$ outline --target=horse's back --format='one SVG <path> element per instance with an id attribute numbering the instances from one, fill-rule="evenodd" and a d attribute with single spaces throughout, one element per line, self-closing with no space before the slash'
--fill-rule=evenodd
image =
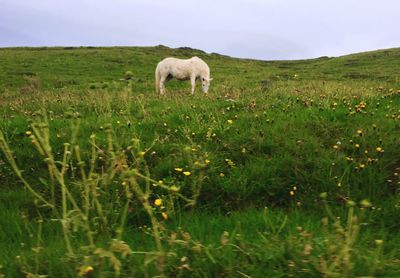
<path id="1" fill-rule="evenodd" d="M 168 57 L 159 62 L 157 66 L 157 71 L 162 71 L 166 74 L 170 74 L 174 76 L 179 79 L 185 80 L 194 72 L 205 72 L 203 71 L 209 72 L 209 68 L 207 64 L 203 60 L 196 56 L 194 56 L 188 59 L 181 59 L 173 57 Z"/>

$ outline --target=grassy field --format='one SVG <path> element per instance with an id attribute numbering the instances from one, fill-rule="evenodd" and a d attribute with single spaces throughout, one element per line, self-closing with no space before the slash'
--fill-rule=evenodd
<path id="1" fill-rule="evenodd" d="M 144 48 L 0 48 L 0 277 L 78 277 L 400 277 L 400 198 L 400 176 L 400 49 L 388 49 L 333 58 L 327 57 L 295 61 L 262 61 L 238 59 L 187 48 L 175 49 L 160 46 Z M 168 82 L 166 97 L 157 96 L 154 89 L 154 70 L 158 61 L 168 56 L 186 58 L 196 55 L 209 63 L 213 80 L 208 95 L 201 94 L 200 85 L 191 96 L 189 82 Z"/>

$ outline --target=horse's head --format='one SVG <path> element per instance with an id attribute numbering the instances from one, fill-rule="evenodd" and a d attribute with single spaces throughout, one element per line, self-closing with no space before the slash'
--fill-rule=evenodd
<path id="1" fill-rule="evenodd" d="M 207 93 L 210 85 L 210 83 L 212 79 L 213 78 L 201 77 L 202 87 L 202 91 L 205 93 Z"/>

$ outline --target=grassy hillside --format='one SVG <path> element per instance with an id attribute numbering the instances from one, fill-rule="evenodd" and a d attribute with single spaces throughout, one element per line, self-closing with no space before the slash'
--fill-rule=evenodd
<path id="1" fill-rule="evenodd" d="M 1 65 L 0 74 L 1 90 L 22 88 L 29 77 L 37 78 L 42 89 L 81 88 L 86 89 L 93 83 L 115 82 L 122 78 L 125 71 L 132 71 L 137 82 L 138 87 L 142 90 L 152 88 L 154 66 L 164 57 L 173 56 L 185 58 L 196 55 L 205 58 L 210 65 L 213 74 L 218 78 L 218 84 L 226 81 L 230 86 L 257 87 L 261 81 L 266 79 L 281 80 L 292 80 L 296 74 L 303 80 L 355 80 L 399 83 L 398 75 L 400 52 L 398 48 L 351 55 L 335 58 L 323 57 L 310 60 L 288 61 L 268 61 L 240 60 L 216 54 L 208 55 L 201 51 L 190 49 L 172 49 L 160 46 L 153 48 L 69 48 L 3 48 L 0 52 L 0 59 Z"/>
<path id="2" fill-rule="evenodd" d="M 296 61 L 261 61 L 237 59 L 187 48 L 175 49 L 160 46 L 144 48 L 30 48 L 0 49 L 0 182 L 0 227 L 0 241 L 4 247 L 0 252 L 0 273 L 13 277 L 35 274 L 66 277 L 87 276 L 103 277 L 116 276 L 130 277 L 146 275 L 240 277 L 314 276 L 339 277 L 369 276 L 392 277 L 400 275 L 399 229 L 400 115 L 399 49 L 390 49 L 338 57 Z M 200 56 L 209 64 L 213 80 L 209 94 L 203 95 L 198 87 L 195 95 L 189 95 L 189 83 L 175 81 L 168 83 L 166 97 L 157 96 L 154 89 L 154 70 L 158 61 L 167 56 L 188 57 Z"/>

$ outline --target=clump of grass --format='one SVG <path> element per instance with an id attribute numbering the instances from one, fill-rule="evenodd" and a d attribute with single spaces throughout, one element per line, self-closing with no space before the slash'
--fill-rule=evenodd
<path id="1" fill-rule="evenodd" d="M 40 87 L 41 81 L 39 77 L 35 76 L 24 76 L 24 79 L 26 83 L 22 86 L 20 90 L 21 94 L 30 94 L 37 93 Z"/>
<path id="2" fill-rule="evenodd" d="M 126 71 L 124 74 L 123 78 L 126 80 L 129 80 L 133 79 L 134 75 L 133 72 L 129 71 Z"/>
<path id="3" fill-rule="evenodd" d="M 71 128 L 71 137 L 69 142 L 64 144 L 63 150 L 60 155 L 55 154 L 50 141 L 51 136 L 47 112 L 35 112 L 35 119 L 31 124 L 32 131 L 28 135 L 37 152 L 47 167 L 48 177 L 40 187 L 33 185 L 26 180 L 15 159 L 2 133 L 0 133 L 0 147 L 15 173 L 36 200 L 36 205 L 38 209 L 47 207 L 52 210 L 52 221 L 57 220 L 61 226 L 68 261 L 77 269 L 80 275 L 85 275 L 95 268 L 98 273 L 112 269 L 116 276 L 120 275 L 125 259 L 132 254 L 132 250 L 123 240 L 129 210 L 143 211 L 142 219 L 148 219 L 151 224 L 150 234 L 154 238 L 156 250 L 150 251 L 147 255 L 154 263 L 159 274 L 164 272 L 164 257 L 169 255 L 164 250 L 161 242 L 164 226 L 162 222 L 168 219 L 175 209 L 174 202 L 181 200 L 192 206 L 196 203 L 200 188 L 200 183 L 193 183 L 192 197 L 187 197 L 181 194 L 179 187 L 152 179 L 145 158 L 147 150 L 140 149 L 140 140 L 133 138 L 130 145 L 123 149 L 116 149 L 113 131 L 110 125 L 106 127 L 106 141 L 103 149 L 93 133 L 89 138 L 90 148 L 89 152 L 82 152 L 77 140 L 79 132 L 79 120 L 75 121 Z M 33 269 L 26 263 L 22 263 L 22 271 L 28 274 L 39 275 L 41 270 L 36 259 Z M 36 252 L 41 252 L 40 241 L 43 219 L 40 219 Z M 170 204 L 168 212 L 163 208 L 161 199 L 155 196 L 162 196 L 166 203 Z M 80 238 L 81 242 L 78 247 L 72 242 L 75 237 Z M 103 242 L 108 242 L 107 246 L 103 246 Z"/>

